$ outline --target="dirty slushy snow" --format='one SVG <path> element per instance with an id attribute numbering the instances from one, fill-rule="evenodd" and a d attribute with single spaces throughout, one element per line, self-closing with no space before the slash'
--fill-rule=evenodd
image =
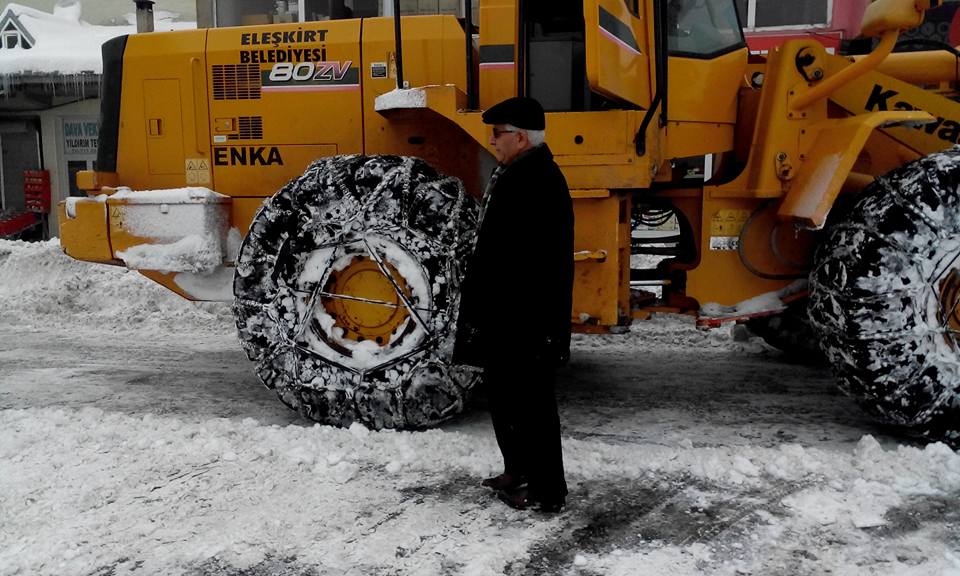
<path id="1" fill-rule="evenodd" d="M 572 365 L 561 372 L 558 385 L 570 501 L 561 515 L 511 511 L 477 485 L 480 478 L 498 471 L 498 453 L 481 398 L 466 415 L 438 429 L 420 432 L 370 431 L 357 424 L 347 430 L 311 424 L 287 410 L 258 385 L 237 344 L 227 303 L 187 303 L 126 269 L 74 262 L 60 253 L 57 243 L 0 242 L 0 430 L 0 575 L 71 574 L 505 574 L 636 575 L 753 574 L 960 575 L 960 456 L 942 444 L 918 445 L 871 425 L 845 397 L 835 394 L 823 369 L 789 365 L 756 340 L 732 339 L 729 331 L 700 332 L 687 317 L 659 316 L 620 335 L 574 336 Z"/>

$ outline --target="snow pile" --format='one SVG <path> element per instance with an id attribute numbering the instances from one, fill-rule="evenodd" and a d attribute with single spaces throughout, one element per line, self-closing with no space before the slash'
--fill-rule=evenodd
<path id="1" fill-rule="evenodd" d="M 148 243 L 135 246 L 115 254 L 131 269 L 211 275 L 227 260 L 232 260 L 238 249 L 241 238 L 239 230 L 229 228 L 229 198 L 201 186 L 175 189 L 138 191 L 122 188 L 106 200 L 116 213 L 112 219 L 135 237 L 149 239 Z M 82 199 L 77 201 L 94 201 Z"/>
<path id="2" fill-rule="evenodd" d="M 11 2 L 6 9 L 16 15 L 20 23 L 35 40 L 34 47 L 27 49 L 21 47 L 0 50 L 0 74 L 52 73 L 77 74 L 84 72 L 100 73 L 102 69 L 101 46 L 104 42 L 121 35 L 136 33 L 136 26 L 97 26 L 79 20 L 79 4 L 58 9 L 52 14 Z M 174 22 L 170 20 L 156 20 L 155 31 L 196 29 L 196 22 Z"/>
<path id="3" fill-rule="evenodd" d="M 241 421 L 215 420 L 195 425 L 153 416 L 137 418 L 87 408 L 78 412 L 58 410 L 0 412 L 0 425 L 7 431 L 0 450 L 0 461 L 11 463 L 22 473 L 0 476 L 5 529 L 0 535 L 0 572 L 40 574 L 92 573 L 100 566 L 117 563 L 121 574 L 134 569 L 134 561 L 143 561 L 143 574 L 175 574 L 218 553 L 225 556 L 233 565 L 246 567 L 263 560 L 265 553 L 293 552 L 303 561 L 339 568 L 391 563 L 399 546 L 414 547 L 421 536 L 438 529 L 430 514 L 416 520 L 409 534 L 385 528 L 375 535 L 383 506 L 396 504 L 393 482 L 405 483 L 425 472 L 478 475 L 490 469 L 493 451 L 489 441 L 436 431 L 414 434 L 386 432 L 372 433 L 357 425 L 348 430 L 325 427 L 265 427 L 249 419 Z M 498 562 L 496 550 L 478 553 L 475 563 Z M 363 548 L 346 545 L 368 531 L 372 542 Z M 44 471 L 49 464 L 62 471 L 52 476 Z"/>
<path id="4" fill-rule="evenodd" d="M 696 321 L 695 316 L 657 313 L 647 320 L 635 321 L 631 326 L 619 329 L 613 333 L 604 335 L 572 334 L 572 342 L 578 350 L 675 350 L 681 347 L 737 351 L 755 354 L 780 354 L 763 342 L 761 338 L 755 336 L 743 342 L 733 338 L 735 326 L 732 322 L 715 329 L 694 329 Z"/>
<path id="5" fill-rule="evenodd" d="M 378 96 L 375 101 L 375 111 L 382 111 L 394 109 L 417 108 L 425 108 L 427 104 L 426 93 L 422 88 L 402 89 L 398 88 Z"/>
<path id="6" fill-rule="evenodd" d="M 223 261 L 224 255 L 220 239 L 212 234 L 201 235 L 191 234 L 171 244 L 144 244 L 132 247 L 125 251 L 119 251 L 115 254 L 131 269 L 154 270 L 165 272 L 179 272 L 208 273 L 214 271 Z"/>
<path id="7" fill-rule="evenodd" d="M 673 543 L 640 532 L 618 547 L 564 550 L 571 565 L 611 576 L 634 576 L 640 564 L 651 574 L 770 573 L 750 555 L 803 548 L 803 540 L 822 534 L 842 540 L 869 540 L 863 529 L 884 525 L 887 511 L 915 496 L 955 494 L 960 488 L 960 456 L 940 445 L 884 450 L 869 436 L 851 449 L 830 451 L 787 445 L 778 448 L 623 445 L 568 441 L 564 449 L 574 498 L 571 510 L 553 519 L 509 510 L 477 486 L 475 481 L 498 466 L 492 434 L 484 430 L 407 432 L 371 432 L 356 424 L 352 428 L 263 426 L 253 419 L 188 422 L 178 418 L 119 414 L 88 408 L 78 410 L 40 409 L 0 411 L 0 459 L 19 472 L 0 476 L 0 511 L 6 526 L 0 534 L 0 564 L 8 574 L 89 574 L 111 567 L 118 573 L 180 574 L 215 558 L 240 571 L 268 563 L 272 557 L 296 557 L 298 563 L 337 573 L 352 569 L 362 573 L 437 574 L 456 562 L 460 573 L 495 576 L 532 554 L 531 545 L 563 537 L 563 523 L 612 496 L 584 497 L 582 485 L 627 487 L 628 492 L 650 488 L 674 490 L 673 502 L 688 502 L 689 510 L 722 510 L 738 497 L 747 502 L 738 522 L 750 547 L 735 561 L 724 560 L 724 541 Z M 892 538 L 882 571 L 849 571 L 851 559 L 840 548 L 810 573 L 883 574 L 946 574 L 959 566 L 938 545 L 916 537 L 904 544 Z M 749 480 L 747 488 L 734 481 L 733 469 Z M 688 478 L 677 490 L 670 478 Z"/>
<path id="8" fill-rule="evenodd" d="M 45 325 L 49 324 L 84 325 L 93 329 L 150 331 L 169 328 L 173 325 L 203 330 L 233 331 L 232 315 L 227 304 L 190 302 L 134 272 L 119 267 L 75 261 L 63 253 L 56 238 L 41 244 L 0 240 L 0 318 L 10 319 L 25 325 Z"/>
<path id="9" fill-rule="evenodd" d="M 211 190 L 205 187 L 191 187 L 134 191 L 127 187 L 120 187 L 109 197 L 115 200 L 123 200 L 128 204 L 212 204 L 229 202 L 229 197 Z"/>
<path id="10" fill-rule="evenodd" d="M 54 5 L 52 13 L 54 17 L 73 22 L 80 22 L 82 7 L 80 0 L 61 0 Z"/>

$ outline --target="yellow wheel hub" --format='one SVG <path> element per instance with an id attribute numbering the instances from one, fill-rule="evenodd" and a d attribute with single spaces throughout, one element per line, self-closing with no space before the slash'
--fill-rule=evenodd
<path id="1" fill-rule="evenodd" d="M 940 322 L 948 330 L 947 335 L 948 341 L 956 348 L 960 343 L 960 271 L 955 269 L 948 274 L 940 283 L 940 295 L 941 315 Z"/>
<path id="2" fill-rule="evenodd" d="M 374 341 L 383 346 L 389 343 L 391 335 L 407 320 L 409 313 L 396 288 L 399 288 L 409 300 L 410 290 L 403 278 L 390 263 L 383 264 L 394 280 L 385 276 L 376 262 L 366 256 L 358 256 L 353 259 L 345 269 L 332 273 L 324 290 L 329 296 L 322 297 L 321 302 L 325 309 L 335 320 L 335 326 L 344 330 L 343 338 L 356 341 Z"/>

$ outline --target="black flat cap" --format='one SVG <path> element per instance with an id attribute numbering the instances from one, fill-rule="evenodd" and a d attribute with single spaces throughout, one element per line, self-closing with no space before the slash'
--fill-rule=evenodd
<path id="1" fill-rule="evenodd" d="M 503 101 L 495 105 L 483 113 L 482 119 L 485 124 L 509 124 L 521 129 L 530 130 L 545 130 L 545 117 L 543 108 L 537 100 L 526 97 L 515 97 Z"/>

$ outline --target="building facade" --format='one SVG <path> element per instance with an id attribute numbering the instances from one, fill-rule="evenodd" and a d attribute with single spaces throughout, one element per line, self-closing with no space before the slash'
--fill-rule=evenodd
<path id="1" fill-rule="evenodd" d="M 198 27 L 221 27 L 304 21 L 312 21 L 358 17 L 392 16 L 394 9 L 393 0 L 197 0 L 196 10 Z M 462 18 L 465 4 L 463 0 L 400 0 L 400 12 L 404 15 L 431 14 L 451 14 Z M 479 22 L 479 2 L 474 0 L 472 10 L 475 22 Z"/>
<path id="2" fill-rule="evenodd" d="M 772 47 L 790 39 L 811 36 L 822 42 L 828 49 L 839 50 L 842 41 L 859 35 L 860 20 L 870 0 L 806 0 L 794 2 L 784 2 L 780 0 L 737 0 L 738 8 L 751 50 L 755 52 L 766 52 Z"/>
<path id="3" fill-rule="evenodd" d="M 50 12 L 17 4 L 8 4 L 0 13 L 0 236 L 11 235 L 11 227 L 2 225 L 4 218 L 21 213 L 32 207 L 25 186 L 24 172 L 41 170 L 49 183 L 51 205 L 70 196 L 84 194 L 76 187 L 75 176 L 77 171 L 92 169 L 96 158 L 99 128 L 99 86 L 101 63 L 100 45 L 111 38 L 135 32 L 135 26 L 98 26 L 82 21 L 82 4 L 61 2 Z M 48 215 L 41 213 L 33 214 L 33 220 L 18 217 L 17 222 L 36 223 L 29 237 L 38 237 L 36 228 L 44 227 L 55 233 L 58 225 L 55 212 Z M 158 19 L 157 30 L 195 28 L 195 23 Z"/>

